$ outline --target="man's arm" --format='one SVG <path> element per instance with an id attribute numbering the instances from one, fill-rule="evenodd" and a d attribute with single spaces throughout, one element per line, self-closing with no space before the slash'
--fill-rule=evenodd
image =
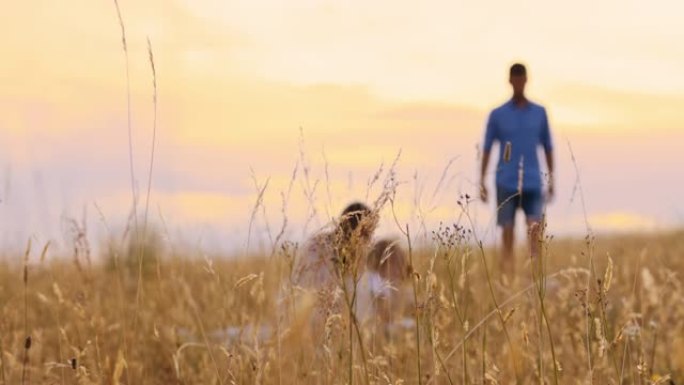
<path id="1" fill-rule="evenodd" d="M 486 186 L 485 178 L 489 162 L 491 151 L 493 144 L 497 139 L 497 133 L 494 115 L 494 111 L 489 115 L 485 132 L 485 136 L 483 146 L 482 159 L 480 173 L 480 196 L 483 202 L 488 202 L 488 192 Z"/>
<path id="2" fill-rule="evenodd" d="M 482 156 L 480 175 L 480 196 L 483 202 L 488 202 L 488 192 L 486 187 L 485 178 L 486 172 L 488 167 L 491 151 L 484 150 Z"/>
<path id="3" fill-rule="evenodd" d="M 548 172 L 548 188 L 549 200 L 553 199 L 555 192 L 554 164 L 553 150 L 549 149 L 545 151 L 547 168 Z"/>
<path id="4" fill-rule="evenodd" d="M 549 200 L 553 199 L 555 192 L 554 166 L 553 147 L 547 113 L 544 109 L 543 116 L 543 122 L 541 140 L 542 145 L 544 149 L 545 154 L 548 173 L 548 195 Z"/>

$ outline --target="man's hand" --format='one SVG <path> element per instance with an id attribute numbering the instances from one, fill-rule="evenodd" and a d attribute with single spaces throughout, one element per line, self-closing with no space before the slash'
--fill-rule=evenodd
<path id="1" fill-rule="evenodd" d="M 483 202 L 486 203 L 488 202 L 488 191 L 485 183 L 481 181 L 480 186 L 480 197 Z"/>
<path id="2" fill-rule="evenodd" d="M 549 181 L 547 197 L 547 203 L 549 203 L 553 201 L 555 196 L 555 184 L 553 180 L 552 180 L 550 181 Z"/>
<path id="3" fill-rule="evenodd" d="M 555 193 L 555 187 L 554 166 L 553 153 L 550 149 L 545 152 L 548 172 L 547 176 L 548 186 L 548 193 L 546 199 L 547 203 L 551 203 L 554 199 Z"/>

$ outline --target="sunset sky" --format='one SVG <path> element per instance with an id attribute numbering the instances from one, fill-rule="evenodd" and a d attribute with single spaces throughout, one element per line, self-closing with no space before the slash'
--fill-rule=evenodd
<path id="1" fill-rule="evenodd" d="M 298 161 L 298 172 L 286 206 L 288 238 L 297 239 L 323 225 L 353 199 L 366 199 L 367 184 L 382 164 L 385 171 L 399 151 L 397 209 L 400 221 L 431 227 L 458 219 L 458 195 L 476 192 L 478 152 L 488 111 L 508 99 L 507 67 L 517 60 L 529 65 L 529 97 L 548 108 L 556 150 L 558 197 L 548 209 L 552 233 L 581 235 L 587 230 L 579 193 L 583 192 L 589 224 L 596 231 L 652 230 L 684 225 L 684 153 L 684 46 L 683 5 L 676 1 L 479 2 L 139 0 L 119 2 L 128 37 L 135 175 L 142 202 L 146 193 L 153 119 L 152 82 L 146 38 L 152 42 L 158 82 L 157 148 L 150 202 L 150 222 L 174 240 L 204 251 L 245 249 L 258 187 L 269 180 L 264 196 L 265 210 L 254 217 L 251 242 L 268 244 L 267 227 L 276 234 L 283 222 L 283 199 Z M 126 65 L 114 2 L 78 0 L 63 2 L 32 0 L 7 3 L 0 17 L 0 201 L 0 246 L 18 248 L 30 237 L 41 243 L 51 239 L 65 247 L 69 245 L 64 218 L 86 218 L 93 243 L 120 232 L 131 208 L 126 98 Z M 493 207 L 473 201 L 470 208 L 484 237 L 493 241 Z M 316 217 L 308 225 L 309 208 L 305 167 L 315 191 Z M 390 212 L 385 210 L 381 234 L 398 234 Z M 373 185 L 366 200 L 372 201 L 381 186 Z M 573 148 L 581 184 L 568 148 Z M 451 159 L 444 183 L 437 183 Z"/>

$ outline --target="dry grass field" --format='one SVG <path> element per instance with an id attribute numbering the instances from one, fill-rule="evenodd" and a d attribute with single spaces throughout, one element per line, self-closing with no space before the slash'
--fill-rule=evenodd
<path id="1" fill-rule="evenodd" d="M 77 231 L 72 255 L 54 255 L 49 245 L 28 244 L 24 255 L 0 253 L 0 385 L 31 384 L 223 384 L 433 384 L 615 384 L 680 384 L 684 382 L 684 294 L 681 281 L 684 270 L 684 232 L 604 236 L 589 235 L 583 239 L 559 239 L 543 236 L 541 257 L 530 261 L 520 249 L 515 279 L 501 279 L 496 251 L 482 246 L 476 234 L 463 227 L 449 224 L 433 230 L 431 241 L 417 246 L 401 240 L 410 260 L 406 284 L 406 305 L 386 318 L 356 314 L 357 285 L 337 293 L 347 306 L 326 316 L 317 326 L 322 333 L 312 333 L 314 314 L 323 304 L 301 294 L 292 277 L 299 245 L 276 238 L 274 252 L 239 258 L 232 256 L 203 257 L 196 252 L 121 245 L 112 239 L 100 255 L 92 255 L 86 234 Z M 147 40 L 154 96 L 154 123 L 146 195 L 131 187 L 136 231 L 142 229 L 144 239 L 155 239 L 146 232 L 153 172 L 157 106 L 156 72 L 152 44 Z M 115 1 L 126 68 L 131 185 L 135 186 L 132 140 L 129 62 L 124 20 Z"/>
<path id="2" fill-rule="evenodd" d="M 311 340 L 305 312 L 278 305 L 280 293 L 288 293 L 295 245 L 285 243 L 276 254 L 242 259 L 207 259 L 170 255 L 155 260 L 151 250 L 142 269 L 124 253 L 115 253 L 90 264 L 82 252 L 74 257 L 54 257 L 34 246 L 26 256 L 5 255 L 0 265 L 0 384 L 498 384 L 679 384 L 684 376 L 684 295 L 680 276 L 684 268 L 684 233 L 599 237 L 576 240 L 544 239 L 543 279 L 519 259 L 518 278 L 511 282 L 499 280 L 495 252 L 477 247 L 469 232 L 451 227 L 436 230 L 433 243 L 412 251 L 413 273 L 408 285 L 413 301 L 386 331 L 372 320 L 352 329 L 348 312 L 326 320 L 326 338 Z"/>

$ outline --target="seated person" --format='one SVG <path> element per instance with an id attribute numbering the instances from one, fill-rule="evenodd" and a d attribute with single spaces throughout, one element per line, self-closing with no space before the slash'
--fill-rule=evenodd
<path id="1" fill-rule="evenodd" d="M 356 202 L 346 207 L 332 229 L 319 232 L 306 241 L 300 250 L 295 261 L 293 272 L 293 284 L 298 293 L 294 299 L 301 303 L 294 308 L 296 313 L 304 312 L 303 307 L 312 307 L 312 314 L 308 317 L 313 329 L 313 336 L 319 335 L 329 318 L 338 315 L 345 316 L 348 311 L 344 296 L 345 289 L 351 297 L 351 291 L 355 283 L 359 281 L 365 268 L 365 258 L 378 220 L 377 215 L 365 204 Z"/>
<path id="2" fill-rule="evenodd" d="M 377 318 L 387 325 L 402 318 L 404 307 L 408 296 L 406 291 L 409 273 L 408 257 L 398 242 L 390 239 L 382 239 L 375 242 L 367 258 L 366 266 L 367 284 L 370 291 L 372 306 L 372 312 Z"/>

